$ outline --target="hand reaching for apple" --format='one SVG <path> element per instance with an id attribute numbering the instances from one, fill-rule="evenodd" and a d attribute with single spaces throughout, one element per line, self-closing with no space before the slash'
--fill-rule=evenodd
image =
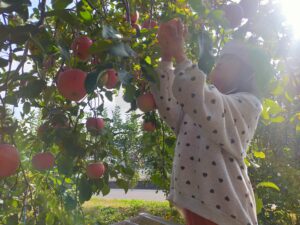
<path id="1" fill-rule="evenodd" d="M 181 62 L 182 61 L 186 58 L 184 48 L 185 37 L 187 33 L 187 30 L 181 21 L 181 20 L 177 19 L 173 19 L 169 21 L 160 25 L 158 32 L 158 38 L 159 44 L 161 51 L 162 60 L 165 61 L 170 61 L 174 57 L 177 63 Z"/>

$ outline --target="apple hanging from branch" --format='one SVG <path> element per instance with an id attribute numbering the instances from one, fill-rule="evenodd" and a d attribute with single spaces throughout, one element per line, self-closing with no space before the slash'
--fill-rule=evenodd
<path id="1" fill-rule="evenodd" d="M 87 131 L 91 133 L 96 135 L 97 133 L 98 135 L 105 126 L 105 123 L 103 119 L 102 118 L 90 117 L 86 119 L 86 125 Z"/>
<path id="2" fill-rule="evenodd" d="M 152 132 L 155 131 L 156 127 L 154 123 L 151 121 L 147 121 L 149 122 L 144 122 L 143 125 L 143 130 L 148 132 Z"/>
<path id="3" fill-rule="evenodd" d="M 138 97 L 136 101 L 137 103 L 138 108 L 142 111 L 145 112 L 149 112 L 155 110 L 156 106 L 154 98 L 152 94 L 150 93 L 147 93 L 143 94 Z"/>
<path id="4" fill-rule="evenodd" d="M 158 26 L 158 25 L 157 21 L 148 19 L 144 21 L 142 25 L 142 28 L 145 29 L 152 29 Z"/>
<path id="5" fill-rule="evenodd" d="M 100 162 L 95 162 L 97 163 L 92 163 L 87 166 L 86 168 L 86 172 L 87 176 L 91 179 L 98 179 L 102 177 L 105 172 L 106 168 L 105 170 L 105 166 L 104 164 Z"/>
<path id="6" fill-rule="evenodd" d="M 32 165 L 35 169 L 40 171 L 47 170 L 48 170 L 54 167 L 55 162 L 55 158 L 53 154 L 50 152 L 46 152 L 42 153 L 39 153 L 33 156 L 32 161 Z"/>
<path id="7" fill-rule="evenodd" d="M 59 74 L 58 76 L 57 83 L 57 87 L 62 96 L 63 96 L 67 99 L 74 101 L 79 101 L 83 98 L 85 97 L 86 93 L 85 85 L 85 81 L 87 74 L 81 70 L 79 69 L 67 69 Z"/>
<path id="8" fill-rule="evenodd" d="M 13 146 L 8 144 L 0 144 L 0 178 L 4 178 L 8 177 L 12 175 L 16 172 L 20 165 L 20 158 L 18 150 Z"/>
<path id="9" fill-rule="evenodd" d="M 116 70 L 112 69 L 108 69 L 106 72 L 106 73 L 102 78 L 103 81 L 105 82 L 104 85 L 107 89 L 111 89 L 115 88 L 119 80 L 118 78 L 118 74 Z"/>
<path id="10" fill-rule="evenodd" d="M 93 42 L 89 37 L 85 36 L 79 36 L 81 37 L 77 37 L 73 42 L 71 46 L 71 48 L 76 56 L 81 60 L 84 61 L 88 60 L 90 57 L 89 49 L 93 43 Z"/>

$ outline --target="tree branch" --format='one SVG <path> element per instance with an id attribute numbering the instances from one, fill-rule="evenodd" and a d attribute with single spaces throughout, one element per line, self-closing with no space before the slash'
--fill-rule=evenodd
<path id="1" fill-rule="evenodd" d="M 39 27 L 44 24 L 45 16 L 46 0 L 42 0 L 42 1 L 39 5 L 39 9 L 41 10 L 40 17 L 40 18 L 37 24 L 35 25 L 38 27 Z"/>

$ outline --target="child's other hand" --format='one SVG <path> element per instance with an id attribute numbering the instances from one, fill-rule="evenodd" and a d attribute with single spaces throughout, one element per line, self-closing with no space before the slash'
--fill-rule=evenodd
<path id="1" fill-rule="evenodd" d="M 177 19 L 174 19 L 162 24 L 161 24 L 159 29 L 158 32 L 158 39 L 161 50 L 162 58 L 165 61 L 170 61 L 173 57 L 175 58 L 177 62 L 179 62 L 185 59 L 184 44 L 184 39 L 187 33 L 187 31 L 181 20 Z"/>

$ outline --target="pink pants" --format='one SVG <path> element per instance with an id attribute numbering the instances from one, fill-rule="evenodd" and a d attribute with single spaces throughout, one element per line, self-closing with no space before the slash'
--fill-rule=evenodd
<path id="1" fill-rule="evenodd" d="M 190 211 L 191 210 L 184 209 L 183 211 L 184 217 L 185 215 L 186 225 L 217 225 L 217 224 L 206 219 Z"/>

